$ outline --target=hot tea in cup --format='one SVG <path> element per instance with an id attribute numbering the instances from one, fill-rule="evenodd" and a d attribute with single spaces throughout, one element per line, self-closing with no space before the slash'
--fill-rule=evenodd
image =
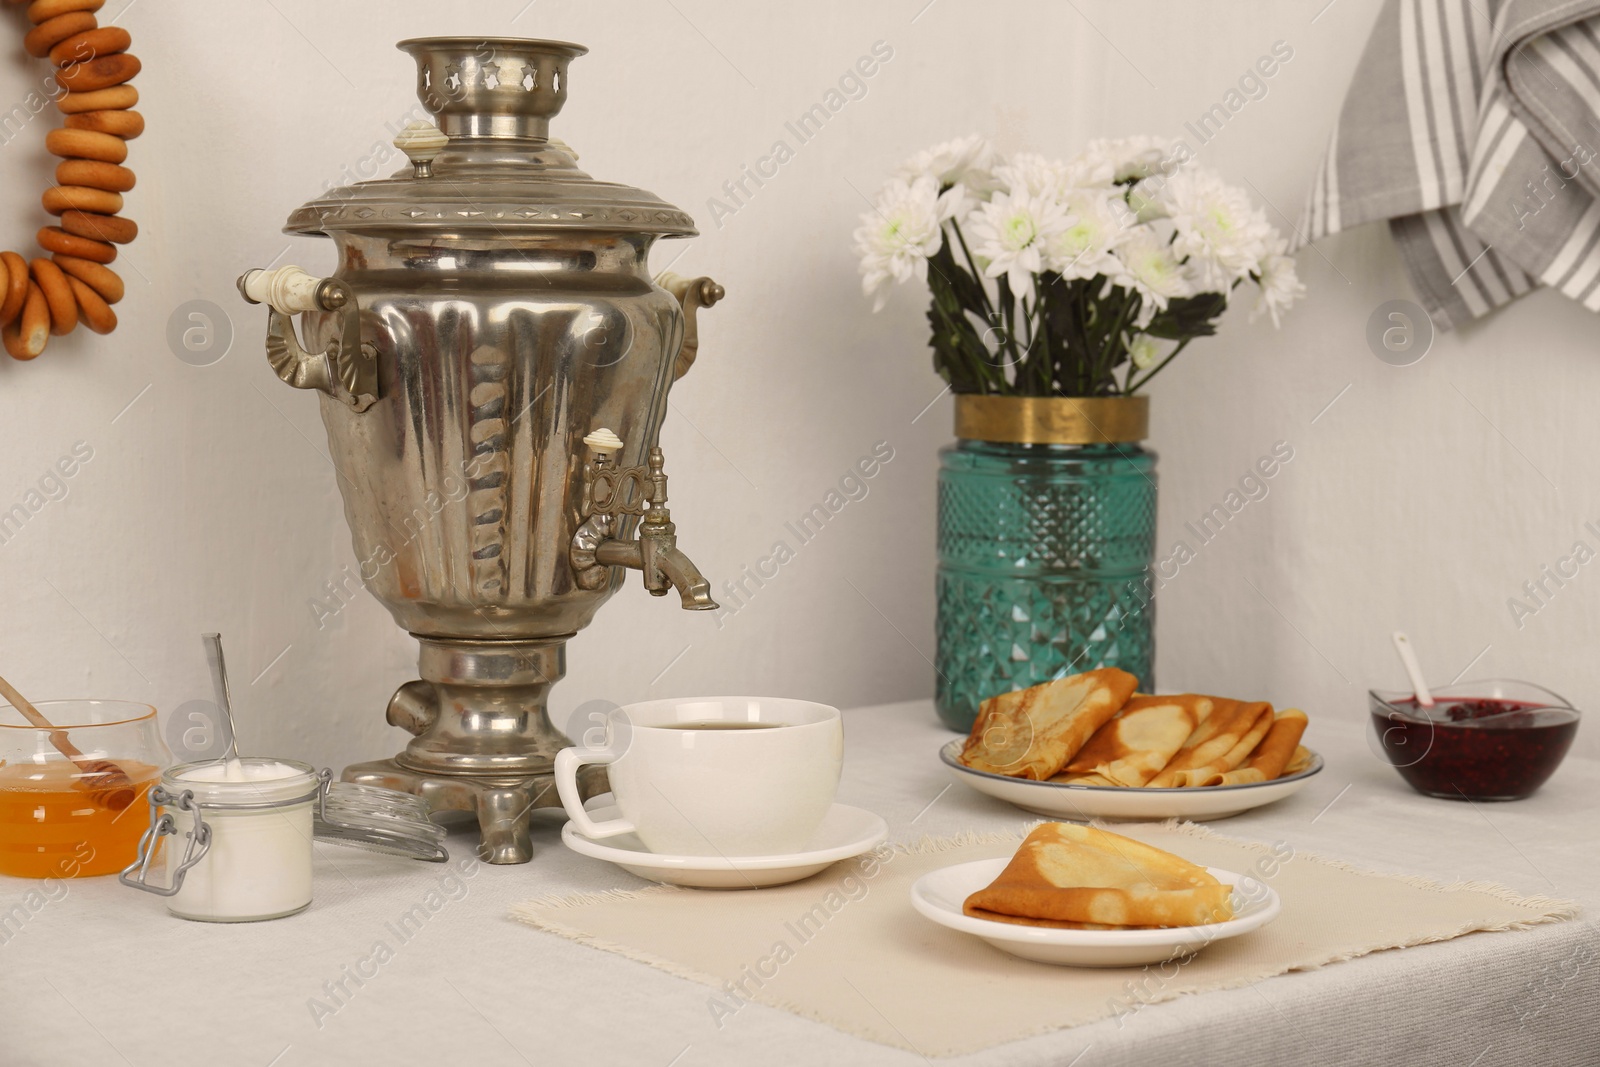
<path id="1" fill-rule="evenodd" d="M 594 840 L 633 832 L 648 849 L 659 854 L 732 857 L 788 854 L 803 850 L 833 803 L 841 769 L 843 737 L 839 710 L 826 705 L 786 698 L 724 697 L 649 701 L 620 707 L 607 716 L 605 744 L 599 748 L 568 747 L 555 758 L 555 778 L 564 808 L 581 833 Z M 576 782 L 578 767 L 590 763 L 607 764 L 612 793 L 623 818 L 596 823 L 583 808 Z"/>

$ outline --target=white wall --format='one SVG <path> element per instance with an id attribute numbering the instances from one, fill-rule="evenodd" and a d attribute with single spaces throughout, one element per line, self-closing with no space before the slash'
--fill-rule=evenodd
<path id="1" fill-rule="evenodd" d="M 1067 155 L 1090 137 L 1145 131 L 1176 135 L 1279 39 L 1296 55 L 1200 155 L 1295 217 L 1378 1 L 1307 2 L 991 4 L 960 0 L 755 5 L 695 0 L 625 3 L 527 2 L 180 0 L 132 5 L 123 18 L 147 67 L 138 82 L 150 128 L 130 155 L 141 181 L 127 202 L 144 233 L 119 261 L 130 284 L 115 336 L 58 339 L 35 365 L 0 365 L 0 510 L 81 440 L 95 456 L 0 552 L 0 669 L 36 698 L 93 694 L 150 700 L 167 712 L 208 693 L 197 633 L 216 627 L 227 636 L 246 748 L 335 764 L 392 753 L 404 739 L 381 720 L 387 694 L 411 675 L 414 647 L 373 600 L 358 599 L 321 630 L 309 602 L 353 560 L 314 400 L 277 382 L 261 354 L 264 314 L 239 303 L 232 279 L 275 258 L 326 271 L 332 246 L 279 234 L 287 213 L 373 156 L 414 102 L 411 60 L 391 48 L 397 38 L 443 32 L 551 36 L 588 44 L 555 127 L 595 176 L 642 185 L 697 215 L 704 236 L 658 249 L 656 263 L 724 282 L 729 299 L 705 317 L 700 363 L 678 387 L 664 439 L 681 542 L 717 586 L 757 559 L 878 440 L 896 453 L 870 488 L 723 626 L 628 585 L 570 647 L 570 674 L 553 699 L 559 721 L 584 700 L 719 691 L 783 692 L 852 705 L 931 695 L 934 451 L 949 438 L 949 404 L 928 367 L 921 289 L 907 288 L 877 317 L 859 297 L 848 235 L 886 170 L 920 146 L 974 129 L 1015 148 Z M 1470 673 L 1534 678 L 1586 705 L 1600 692 L 1600 666 L 1591 655 L 1600 571 L 1583 573 L 1519 631 L 1506 600 L 1598 521 L 1593 317 L 1560 297 L 1539 293 L 1481 325 L 1440 337 L 1421 365 L 1397 370 L 1374 359 L 1362 338 L 1372 308 L 1409 293 L 1386 233 L 1369 228 L 1300 256 L 1312 296 L 1277 333 L 1238 315 L 1156 382 L 1154 447 L 1161 451 L 1163 549 L 1280 439 L 1296 449 L 1266 500 L 1251 505 L 1160 595 L 1160 683 L 1302 704 L 1329 729 L 1358 729 L 1367 685 L 1398 682 L 1387 632 L 1409 629 L 1432 676 L 1450 678 L 1489 645 Z M 719 228 L 706 202 L 770 145 L 880 39 L 895 50 L 868 88 Z M 48 177 L 47 115 L 0 151 L 1 224 L 16 248 L 43 222 L 35 197 Z M 168 317 L 190 300 L 211 300 L 231 318 L 232 349 L 211 367 L 182 363 L 167 344 Z M 19 100 L 44 71 L 13 45 L 0 76 L 0 101 Z"/>

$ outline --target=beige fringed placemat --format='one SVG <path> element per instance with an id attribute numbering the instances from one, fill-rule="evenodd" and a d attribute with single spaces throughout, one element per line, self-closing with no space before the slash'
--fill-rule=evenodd
<path id="1" fill-rule="evenodd" d="M 1212 944 L 1185 964 L 1105 970 L 1058 967 L 1016 959 L 971 936 L 935 925 L 913 911 L 909 886 L 928 871 L 958 863 L 1012 855 L 1021 839 L 1009 834 L 922 841 L 843 862 L 804 882 L 758 891 L 714 891 L 663 887 L 526 902 L 512 909 L 515 919 L 641 961 L 707 985 L 706 1012 L 719 1028 L 730 1024 L 749 1001 L 782 1008 L 870 1040 L 934 1056 L 957 1055 L 1049 1030 L 1139 1011 L 1142 1005 L 1209 990 L 1243 986 L 1287 971 L 1310 969 L 1381 950 L 1445 940 L 1476 931 L 1511 930 L 1573 917 L 1579 909 L 1570 901 L 1525 897 L 1493 884 L 1442 885 L 1418 879 L 1377 874 L 1291 849 L 1229 839 L 1193 823 L 1116 825 L 1119 832 L 1203 864 L 1253 876 L 1275 888 L 1283 902 L 1279 919 L 1254 933 Z"/>

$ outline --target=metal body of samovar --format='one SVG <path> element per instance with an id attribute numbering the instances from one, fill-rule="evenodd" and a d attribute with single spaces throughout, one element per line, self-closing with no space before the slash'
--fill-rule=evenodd
<path id="1" fill-rule="evenodd" d="M 270 305 L 267 347 L 272 368 L 288 385 L 317 391 L 357 556 L 367 587 L 421 643 L 419 679 L 403 684 L 388 703 L 387 721 L 416 735 L 394 759 L 352 765 L 343 778 L 419 794 L 433 810 L 476 811 L 485 861 L 518 864 L 531 858 L 527 818 L 535 807 L 560 807 L 550 775 L 554 754 L 570 743 L 547 717 L 548 689 L 565 674 L 564 646 L 621 584 L 626 568 L 639 569 L 651 594 L 678 592 L 686 609 L 715 609 L 706 580 L 676 547 L 658 438 L 672 382 L 689 368 L 697 349 L 695 312 L 723 295 L 710 279 L 650 278 L 646 259 L 656 238 L 695 236 L 692 218 L 649 193 L 589 178 L 547 127 L 566 99 L 566 66 L 586 49 L 557 41 L 432 37 L 399 44 L 419 65 L 419 96 L 438 126 L 414 123 L 395 140 L 411 162 L 392 177 L 333 190 L 292 213 L 285 232 L 333 237 L 340 261 L 332 276 L 318 279 L 295 267 L 249 272 L 239 282 L 246 299 Z M 587 795 L 604 791 L 603 775 L 584 781 Z"/>

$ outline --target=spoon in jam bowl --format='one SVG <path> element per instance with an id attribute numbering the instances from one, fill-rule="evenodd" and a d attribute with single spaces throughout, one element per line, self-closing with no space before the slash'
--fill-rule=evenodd
<path id="1" fill-rule="evenodd" d="M 1412 684 L 1417 704 L 1424 708 L 1431 708 L 1435 702 L 1425 681 L 1407 635 L 1401 631 L 1395 631 L 1392 636 L 1392 640 Z"/>

